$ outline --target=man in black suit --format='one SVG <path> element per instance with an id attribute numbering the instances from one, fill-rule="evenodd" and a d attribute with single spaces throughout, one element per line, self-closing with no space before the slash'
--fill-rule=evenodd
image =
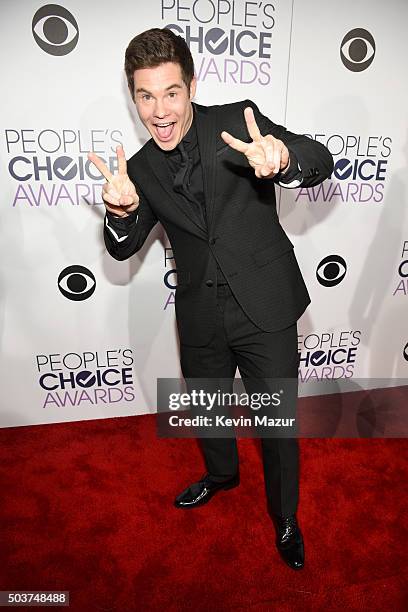
<path id="1" fill-rule="evenodd" d="M 184 377 L 233 381 L 237 366 L 252 392 L 258 380 L 265 390 L 271 378 L 298 377 L 297 321 L 311 301 L 294 254 L 293 246 L 280 224 L 276 210 L 275 183 L 287 188 L 315 186 L 329 176 L 333 168 L 332 156 L 324 146 L 304 136 L 292 133 L 263 115 L 251 99 L 223 105 L 205 106 L 192 102 L 196 89 L 193 60 L 185 41 L 168 30 L 154 28 L 136 36 L 126 49 L 125 66 L 129 88 L 139 116 L 152 137 L 127 163 L 122 147 L 117 148 L 118 174 L 113 176 L 103 162 L 92 152 L 89 157 L 107 179 L 102 192 L 106 207 L 104 238 L 109 253 L 117 260 L 125 260 L 139 250 L 156 222 L 161 221 L 171 243 L 177 269 L 176 316 L 180 342 L 181 367 Z M 296 437 L 288 438 L 262 438 L 264 477 L 269 509 L 276 528 L 278 551 L 289 566 L 297 570 L 304 565 L 303 539 L 296 517 L 298 498 L 298 446 Z M 217 491 L 229 489 L 239 484 L 237 444 L 234 437 L 201 439 L 207 470 L 206 474 L 176 497 L 175 504 L 177 508 L 192 508 L 208 502 Z"/>

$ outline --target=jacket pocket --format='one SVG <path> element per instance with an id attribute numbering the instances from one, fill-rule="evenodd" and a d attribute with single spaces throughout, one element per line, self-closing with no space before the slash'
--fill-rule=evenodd
<path id="1" fill-rule="evenodd" d="M 291 242 L 288 237 L 285 237 L 277 242 L 275 242 L 270 244 L 263 248 L 252 253 L 252 257 L 256 264 L 260 267 L 278 258 L 282 255 L 286 253 L 294 248 L 294 246 Z"/>

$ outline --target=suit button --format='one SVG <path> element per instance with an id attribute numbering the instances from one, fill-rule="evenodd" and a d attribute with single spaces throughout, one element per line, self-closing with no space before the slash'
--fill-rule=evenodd
<path id="1" fill-rule="evenodd" d="M 211 245 L 214 245 L 216 242 L 216 238 L 212 238 L 209 240 L 209 244 Z"/>
<path id="2" fill-rule="evenodd" d="M 210 279 L 206 281 L 206 285 L 209 287 L 212 287 L 214 283 L 214 281 Z"/>

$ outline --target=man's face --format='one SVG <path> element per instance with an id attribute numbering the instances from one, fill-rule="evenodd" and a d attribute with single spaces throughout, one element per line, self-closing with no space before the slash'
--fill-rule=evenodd
<path id="1" fill-rule="evenodd" d="M 142 122 L 160 148 L 167 151 L 174 149 L 182 139 L 191 125 L 193 116 L 193 110 L 191 102 L 196 90 L 196 77 L 192 79 L 189 92 L 181 76 L 181 68 L 178 63 L 168 62 L 155 67 L 139 69 L 134 72 L 135 103 L 138 114 Z"/>

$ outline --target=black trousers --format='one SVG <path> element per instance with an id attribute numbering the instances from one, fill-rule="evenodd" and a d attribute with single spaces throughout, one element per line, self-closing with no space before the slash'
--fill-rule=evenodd
<path id="1" fill-rule="evenodd" d="M 299 361 L 298 356 L 297 323 L 285 329 L 270 333 L 262 331 L 248 319 L 227 285 L 218 285 L 217 290 L 217 312 L 216 333 L 211 343 L 204 347 L 180 346 L 181 367 L 184 378 L 221 378 L 230 380 L 230 389 L 223 389 L 228 392 L 232 390 L 232 381 L 238 368 L 247 393 L 254 392 L 253 380 L 280 378 L 294 378 L 297 382 Z M 296 512 L 298 503 L 299 457 L 297 438 L 261 438 L 264 478 L 267 499 L 271 511 L 281 516 L 287 516 Z M 239 465 L 236 438 L 201 438 L 200 442 L 202 447 L 208 472 L 213 480 L 219 482 L 230 478 L 239 472 Z M 261 385 L 263 393 L 269 381 L 265 380 Z M 252 386 L 249 390 L 245 379 L 252 380 Z"/>

